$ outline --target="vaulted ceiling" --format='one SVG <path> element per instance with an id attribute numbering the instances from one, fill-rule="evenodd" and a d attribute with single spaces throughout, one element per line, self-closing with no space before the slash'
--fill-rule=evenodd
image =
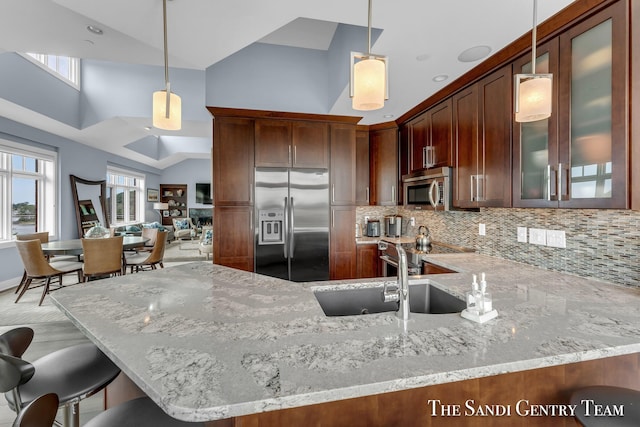
<path id="1" fill-rule="evenodd" d="M 470 48 L 487 46 L 490 55 L 532 29 L 533 0 L 451 0 L 447 1 L 403 0 L 373 0 L 372 26 L 382 31 L 372 47 L 372 53 L 388 55 L 390 66 L 390 98 L 383 109 L 371 112 L 353 111 L 346 86 L 326 111 L 317 113 L 362 116 L 362 123 L 369 124 L 393 120 L 479 63 L 483 58 L 467 62 L 459 61 L 459 55 Z M 168 5 L 169 61 L 170 67 L 204 71 L 254 43 L 271 44 L 318 50 L 328 50 L 338 25 L 345 24 L 367 29 L 367 0 L 240 0 L 169 0 Z M 162 0 L 1 0 L 0 5 L 0 51 L 50 53 L 125 64 L 163 66 Z M 204 141 L 210 141 L 210 121 L 206 116 L 186 117 L 184 128 L 178 132 L 149 131 L 144 129 L 150 122 L 150 117 L 134 117 L 124 114 L 106 118 L 95 125 L 80 129 L 60 123 L 39 113 L 0 99 L 0 115 L 19 122 L 127 157 L 155 167 L 163 168 L 187 158 L 209 157 L 210 153 Z M 569 4 L 573 0 L 538 0 L 538 23 L 543 21 Z M 150 137 L 165 141 L 164 156 L 151 156 L 136 147 Z M 193 138 L 198 142 L 189 149 L 171 148 L 172 139 Z M 103 35 L 96 35 L 86 30 L 89 24 L 103 29 Z M 362 37 L 361 50 L 366 50 L 366 37 Z M 444 75 L 446 80 L 439 82 L 432 79 Z M 199 101 L 204 112 L 204 94 Z"/>

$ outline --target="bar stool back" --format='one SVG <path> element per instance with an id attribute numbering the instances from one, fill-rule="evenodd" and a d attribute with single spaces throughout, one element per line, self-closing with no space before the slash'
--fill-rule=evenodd
<path id="1" fill-rule="evenodd" d="M 53 393 L 48 393 L 37 398 L 22 409 L 11 427 L 51 427 L 54 423 L 59 405 L 59 401 L 57 395 Z"/>
<path id="2" fill-rule="evenodd" d="M 591 386 L 576 390 L 571 394 L 570 403 L 576 406 L 575 416 L 580 423 L 585 427 L 635 427 L 640 426 L 640 391 L 618 387 L 610 386 Z M 615 407 L 622 407 L 624 412 L 624 416 L 594 416 L 594 405 L 602 405 L 600 410 L 606 407 L 613 413 Z"/>
<path id="3" fill-rule="evenodd" d="M 16 357 L 22 357 L 22 356 L 29 346 L 33 339 L 34 332 L 31 328 L 25 327 L 19 327 L 8 331 L 0 335 L 0 353 L 1 353 Z"/>

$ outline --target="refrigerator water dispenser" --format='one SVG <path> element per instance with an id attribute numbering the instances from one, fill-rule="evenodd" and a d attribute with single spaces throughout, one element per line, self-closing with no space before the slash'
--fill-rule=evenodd
<path id="1" fill-rule="evenodd" d="M 259 231 L 259 244 L 263 245 L 272 244 L 284 244 L 284 238 L 283 226 L 284 220 L 284 210 L 259 210 L 259 222 L 260 226 Z"/>

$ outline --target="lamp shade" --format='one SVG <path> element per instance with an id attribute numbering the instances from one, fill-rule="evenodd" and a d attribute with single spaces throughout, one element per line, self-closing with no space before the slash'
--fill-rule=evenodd
<path id="1" fill-rule="evenodd" d="M 167 210 L 169 206 L 168 207 L 168 203 L 157 202 L 153 204 L 153 209 L 158 210 Z"/>
<path id="2" fill-rule="evenodd" d="M 356 110 L 366 111 L 379 109 L 384 107 L 384 103 L 386 91 L 386 69 L 385 62 L 379 59 L 370 58 L 358 61 L 353 66 L 353 75 L 354 95 L 352 99 L 352 108 Z"/>
<path id="3" fill-rule="evenodd" d="M 517 80 L 516 91 L 516 114 L 515 118 L 516 122 L 529 122 L 541 120 L 550 117 L 552 109 L 552 76 L 549 74 L 534 74 L 530 75 L 518 75 L 519 79 Z"/>
<path id="4" fill-rule="evenodd" d="M 161 90 L 153 93 L 153 126 L 160 129 L 169 130 L 181 130 L 181 98 L 177 95 L 175 93 L 169 92 L 169 116 L 166 115 L 167 101 L 167 90 Z"/>

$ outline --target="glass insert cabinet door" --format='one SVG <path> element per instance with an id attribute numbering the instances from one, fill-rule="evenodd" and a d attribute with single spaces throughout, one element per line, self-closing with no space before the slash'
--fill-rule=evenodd
<path id="1" fill-rule="evenodd" d="M 554 207 L 627 208 L 626 120 L 625 116 L 627 71 L 626 66 L 626 45 L 624 26 L 624 10 L 615 4 L 539 47 L 536 68 L 537 73 L 553 73 L 553 107 L 550 119 L 527 123 L 514 123 L 514 207 Z M 514 72 L 531 73 L 530 57 L 514 63 Z"/>

